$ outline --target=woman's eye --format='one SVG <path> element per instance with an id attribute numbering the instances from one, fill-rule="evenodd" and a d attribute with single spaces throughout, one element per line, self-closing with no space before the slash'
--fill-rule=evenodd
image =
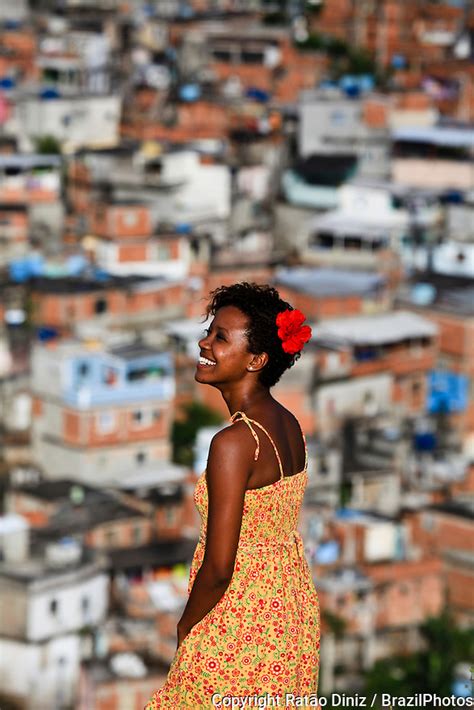
<path id="1" fill-rule="evenodd" d="M 211 331 L 211 329 L 209 328 L 207 328 L 203 330 L 203 335 L 206 337 L 210 335 Z M 225 338 L 222 334 L 218 333 L 216 335 L 216 339 L 224 340 L 225 342 Z"/>

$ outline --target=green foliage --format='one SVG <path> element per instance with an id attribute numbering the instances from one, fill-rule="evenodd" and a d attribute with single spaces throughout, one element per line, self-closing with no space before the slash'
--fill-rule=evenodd
<path id="1" fill-rule="evenodd" d="M 344 482 L 340 485 L 339 494 L 339 503 L 340 507 L 344 508 L 350 501 L 352 496 L 352 483 L 349 481 Z"/>
<path id="2" fill-rule="evenodd" d="M 320 14 L 323 9 L 325 4 L 322 0 L 318 3 L 311 2 L 311 0 L 306 0 L 305 5 L 305 13 L 311 15 L 316 15 Z"/>
<path id="3" fill-rule="evenodd" d="M 474 657 L 474 637 L 471 630 L 457 628 L 449 610 L 445 609 L 439 617 L 431 617 L 421 625 L 420 630 L 425 642 L 426 649 L 411 655 L 398 654 L 390 658 L 377 661 L 366 675 L 364 692 L 369 696 L 376 692 L 380 693 L 384 692 L 403 697 L 425 692 L 435 693 L 441 696 L 449 696 L 452 692 L 451 687 L 455 665 L 460 662 L 468 662 Z"/>
<path id="4" fill-rule="evenodd" d="M 51 135 L 45 135 L 39 136 L 35 139 L 35 148 L 37 153 L 42 154 L 61 154 L 61 145 L 58 139 Z"/>
<path id="5" fill-rule="evenodd" d="M 280 11 L 274 11 L 268 13 L 263 16 L 263 24 L 270 26 L 288 26 L 288 19 L 285 13 Z"/>
<path id="6" fill-rule="evenodd" d="M 330 629 L 334 635 L 338 638 L 342 637 L 344 634 L 346 629 L 347 623 L 345 619 L 327 610 L 321 610 L 321 619 Z"/>
<path id="7" fill-rule="evenodd" d="M 184 418 L 173 422 L 171 437 L 172 441 L 173 455 L 173 461 L 178 464 L 192 466 L 194 461 L 194 455 L 193 448 L 198 430 L 206 426 L 211 426 L 221 424 L 224 420 L 220 414 L 197 401 L 184 405 Z"/>
<path id="8" fill-rule="evenodd" d="M 360 47 L 355 47 L 338 38 L 318 33 L 312 33 L 303 41 L 296 42 L 296 46 L 301 50 L 318 51 L 326 53 L 332 59 L 330 70 L 331 75 L 335 80 L 345 74 L 353 75 L 368 74 L 377 75 L 377 67 L 375 61 L 367 51 Z"/>
<path id="9" fill-rule="evenodd" d="M 355 47 L 350 49 L 348 53 L 349 69 L 348 73 L 356 75 L 365 74 L 376 74 L 376 66 L 374 61 L 367 51 L 360 48 Z"/>

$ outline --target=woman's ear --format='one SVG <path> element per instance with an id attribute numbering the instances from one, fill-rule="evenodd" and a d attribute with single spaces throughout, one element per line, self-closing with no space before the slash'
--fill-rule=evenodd
<path id="1" fill-rule="evenodd" d="M 269 357 L 267 353 L 263 352 L 253 356 L 252 359 L 247 368 L 250 371 L 260 371 L 268 363 Z"/>

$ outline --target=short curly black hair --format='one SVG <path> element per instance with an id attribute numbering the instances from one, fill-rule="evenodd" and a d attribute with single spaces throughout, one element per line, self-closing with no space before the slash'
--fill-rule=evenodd
<path id="1" fill-rule="evenodd" d="M 249 352 L 256 354 L 266 352 L 270 358 L 259 374 L 260 383 L 269 388 L 276 384 L 285 370 L 291 368 L 300 356 L 299 352 L 292 354 L 286 353 L 282 347 L 282 342 L 277 333 L 276 316 L 282 311 L 293 308 L 290 304 L 282 299 L 276 289 L 266 284 L 260 285 L 255 283 L 243 282 L 227 286 L 223 285 L 210 292 L 210 300 L 206 308 L 206 316 L 214 315 L 221 308 L 227 306 L 235 306 L 249 318 L 249 325 L 246 332 Z"/>

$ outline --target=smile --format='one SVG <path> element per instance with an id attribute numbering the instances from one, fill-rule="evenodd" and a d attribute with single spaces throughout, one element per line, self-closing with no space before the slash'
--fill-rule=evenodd
<path id="1" fill-rule="evenodd" d="M 216 362 L 202 356 L 200 356 L 198 362 L 199 365 L 204 366 L 215 366 L 216 364 Z"/>

